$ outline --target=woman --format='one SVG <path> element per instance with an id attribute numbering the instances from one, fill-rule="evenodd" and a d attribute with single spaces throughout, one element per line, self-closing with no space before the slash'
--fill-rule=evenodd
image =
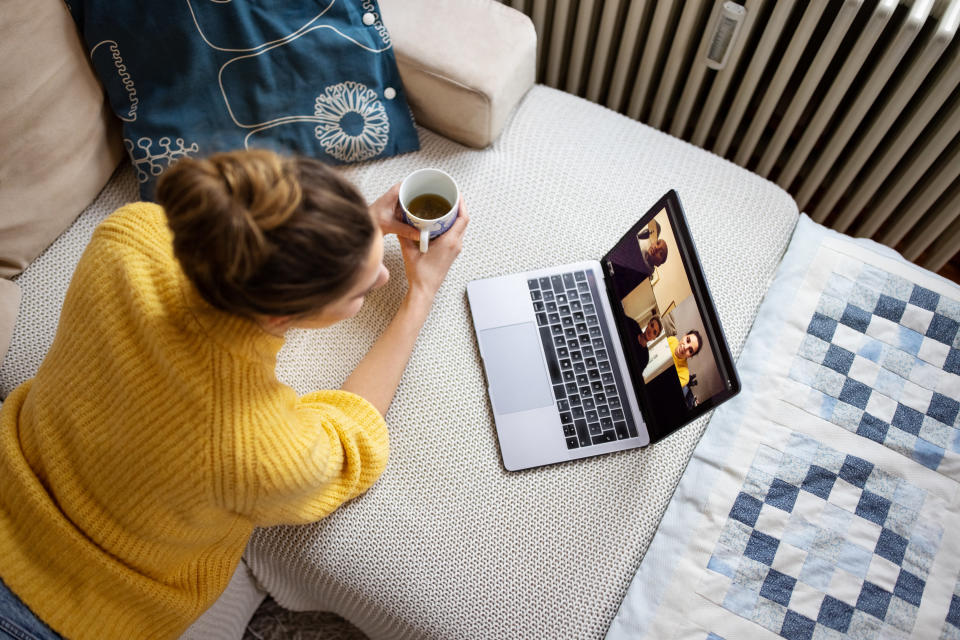
<path id="1" fill-rule="evenodd" d="M 417 232 L 396 220 L 398 184 L 368 208 L 358 191 L 334 171 L 313 160 L 251 151 L 220 154 L 205 160 L 184 159 L 169 169 L 157 184 L 157 204 L 138 203 L 122 207 L 99 226 L 77 268 L 63 308 L 57 336 L 36 377 L 16 389 L 0 408 L 0 629 L 12 624 L 39 637 L 101 638 L 178 637 L 225 589 L 254 527 L 316 521 L 367 489 L 383 471 L 389 451 L 385 415 L 438 289 L 460 249 L 469 217 L 463 204 L 458 222 L 423 255 L 416 248 Z M 288 328 L 322 328 L 357 314 L 366 294 L 387 282 L 382 233 L 399 235 L 409 290 L 389 326 L 338 391 L 319 391 L 300 397 L 274 377 L 276 357 Z"/>

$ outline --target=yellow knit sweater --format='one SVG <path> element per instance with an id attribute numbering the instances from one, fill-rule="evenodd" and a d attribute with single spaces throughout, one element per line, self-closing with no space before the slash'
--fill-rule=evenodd
<path id="1" fill-rule="evenodd" d="M 16 389 L 0 408 L 0 578 L 53 629 L 70 638 L 178 637 L 224 590 L 255 526 L 316 521 L 368 488 L 383 471 L 389 450 L 386 425 L 376 409 L 360 397 L 343 391 L 320 391 L 300 397 L 275 379 L 275 358 L 284 340 L 265 333 L 253 322 L 215 310 L 201 299 L 177 265 L 162 208 L 139 202 L 120 209 L 100 225 L 77 268 L 63 308 L 57 336 L 36 377 Z"/>

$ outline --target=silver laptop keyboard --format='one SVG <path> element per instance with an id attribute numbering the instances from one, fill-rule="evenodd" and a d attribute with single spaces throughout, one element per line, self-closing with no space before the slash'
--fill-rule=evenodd
<path id="1" fill-rule="evenodd" d="M 592 272 L 576 271 L 553 276 L 528 279 L 528 285 L 568 450 L 637 436 L 637 430 L 623 398 L 623 381 L 617 368 L 611 365 L 612 349 L 607 348 L 611 340 L 597 297 L 596 281 Z"/>

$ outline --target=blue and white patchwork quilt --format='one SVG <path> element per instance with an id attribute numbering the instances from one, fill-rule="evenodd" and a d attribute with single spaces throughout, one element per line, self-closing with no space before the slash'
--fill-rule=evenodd
<path id="1" fill-rule="evenodd" d="M 608 638 L 707 639 L 960 639 L 960 287 L 908 263 L 886 248 L 831 232 L 803 217 L 737 365 L 743 380 L 744 393 L 717 411 L 701 441 L 608 633 Z"/>

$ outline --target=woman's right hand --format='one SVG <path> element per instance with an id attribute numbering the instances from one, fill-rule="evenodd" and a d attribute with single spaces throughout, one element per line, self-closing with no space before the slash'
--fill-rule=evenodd
<path id="1" fill-rule="evenodd" d="M 462 249 L 464 233 L 471 219 L 464 201 L 461 196 L 458 216 L 454 224 L 448 231 L 429 242 L 429 250 L 425 253 L 420 252 L 418 243 L 406 238 L 398 237 L 405 265 L 405 270 L 411 293 L 423 297 L 430 304 L 447 274 L 450 267 Z"/>

